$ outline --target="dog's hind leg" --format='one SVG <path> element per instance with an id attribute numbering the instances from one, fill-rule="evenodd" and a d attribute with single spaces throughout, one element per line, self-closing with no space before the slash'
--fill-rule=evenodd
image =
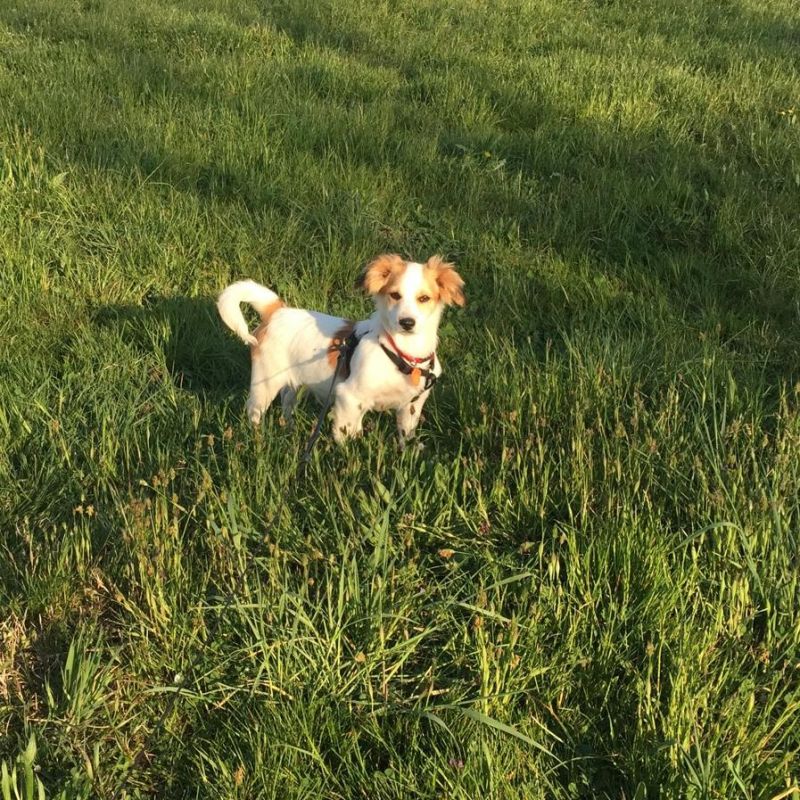
<path id="1" fill-rule="evenodd" d="M 280 392 L 283 418 L 290 429 L 293 425 L 293 412 L 296 402 L 298 393 L 297 389 L 287 385 L 282 388 Z"/>
<path id="2" fill-rule="evenodd" d="M 248 418 L 253 425 L 258 425 L 264 412 L 284 385 L 285 376 L 279 373 L 270 375 L 267 367 L 259 358 L 252 360 L 251 382 L 247 405 Z"/>

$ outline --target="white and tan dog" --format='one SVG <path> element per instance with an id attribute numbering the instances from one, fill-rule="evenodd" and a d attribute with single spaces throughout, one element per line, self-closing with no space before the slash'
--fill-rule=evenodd
<path id="1" fill-rule="evenodd" d="M 454 266 L 435 255 L 424 264 L 404 261 L 399 255 L 382 255 L 367 265 L 362 280 L 363 289 L 375 299 L 376 311 L 369 319 L 357 322 L 312 311 L 287 307 L 273 291 L 249 279 L 228 286 L 218 298 L 218 310 L 225 324 L 251 347 L 252 365 L 250 392 L 247 405 L 250 421 L 257 426 L 264 411 L 280 391 L 284 417 L 290 423 L 299 388 L 308 387 L 322 404 L 328 398 L 333 378 L 337 377 L 333 415 L 334 437 L 338 443 L 361 432 L 364 414 L 371 410 L 395 410 L 401 445 L 414 435 L 423 405 L 436 378 L 442 373 L 441 364 L 436 355 L 437 331 L 444 306 L 453 304 L 464 306 L 463 281 Z M 261 325 L 251 334 L 240 308 L 241 302 L 249 303 L 261 316 Z M 337 372 L 337 359 L 346 358 Z"/>

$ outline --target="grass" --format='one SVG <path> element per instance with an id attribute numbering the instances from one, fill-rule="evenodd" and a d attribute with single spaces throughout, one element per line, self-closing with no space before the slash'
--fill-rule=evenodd
<path id="1" fill-rule="evenodd" d="M 789 0 L 596 2 L 567 0 L 325 2 L 32 0 L 0 6 L 0 254 L 5 302 L 0 307 L 0 793 L 3 798 L 271 798 L 800 798 L 800 541 L 800 239 L 800 130 L 795 8 Z M 361 316 L 369 305 L 349 287 L 365 260 L 387 249 L 420 259 L 437 251 L 456 261 L 467 282 L 469 307 L 448 313 L 441 335 L 445 374 L 426 409 L 423 452 L 398 452 L 391 418 L 378 416 L 366 438 L 339 450 L 323 438 L 304 482 L 293 476 L 316 409 L 303 405 L 295 433 L 279 427 L 277 407 L 255 433 L 244 419 L 248 355 L 214 316 L 213 297 L 234 276 L 259 278 L 291 302 Z"/>

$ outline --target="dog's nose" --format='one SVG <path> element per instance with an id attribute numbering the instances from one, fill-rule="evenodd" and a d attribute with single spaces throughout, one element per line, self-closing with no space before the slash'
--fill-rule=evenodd
<path id="1" fill-rule="evenodd" d="M 407 318 L 401 318 L 399 321 L 400 326 L 406 331 L 410 331 L 414 328 L 415 324 L 415 318 L 405 317 Z"/>

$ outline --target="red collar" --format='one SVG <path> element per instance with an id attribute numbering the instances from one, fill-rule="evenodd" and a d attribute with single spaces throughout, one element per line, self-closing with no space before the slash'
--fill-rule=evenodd
<path id="1" fill-rule="evenodd" d="M 428 362 L 433 362 L 435 355 L 435 351 L 428 356 L 427 357 L 419 358 L 408 355 L 399 349 L 392 337 L 388 332 L 384 330 L 384 333 L 390 345 L 396 354 L 405 361 L 410 364 L 422 364 Z"/>

